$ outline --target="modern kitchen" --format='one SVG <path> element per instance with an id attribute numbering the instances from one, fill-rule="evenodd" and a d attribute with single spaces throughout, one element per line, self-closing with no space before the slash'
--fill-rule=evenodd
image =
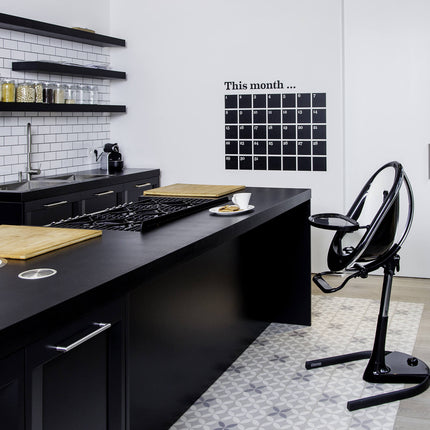
<path id="1" fill-rule="evenodd" d="M 429 81 L 429 5 L 423 0 L 370 1 L 332 0 L 206 1 L 76 0 L 72 7 L 62 2 L 26 0 L 1 6 L 0 17 L 0 421 L 6 430 L 100 429 L 137 430 L 324 428 L 366 428 L 426 428 L 428 422 L 429 353 L 425 329 L 429 316 L 428 219 L 430 212 L 427 196 L 430 178 Z M 351 354 L 360 342 L 367 345 L 366 353 Z M 343 381 L 343 369 L 354 369 Z"/>

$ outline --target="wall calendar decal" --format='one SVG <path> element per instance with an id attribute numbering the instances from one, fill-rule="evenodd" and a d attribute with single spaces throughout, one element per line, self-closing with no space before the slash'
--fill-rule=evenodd
<path id="1" fill-rule="evenodd" d="M 312 171 L 327 171 L 327 135 L 326 112 L 326 93 L 280 93 L 278 94 L 231 94 L 225 95 L 225 168 L 229 170 Z"/>

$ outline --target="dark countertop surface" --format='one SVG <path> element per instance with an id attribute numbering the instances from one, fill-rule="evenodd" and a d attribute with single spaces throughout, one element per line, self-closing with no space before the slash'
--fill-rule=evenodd
<path id="1" fill-rule="evenodd" d="M 23 202 L 28 201 L 72 193 L 80 192 L 99 187 L 121 184 L 130 181 L 157 176 L 161 173 L 159 169 L 129 168 L 125 168 L 120 172 L 109 173 L 105 170 L 95 169 L 70 173 L 70 175 L 74 174 L 83 175 L 103 175 L 103 176 L 81 181 L 51 181 L 48 187 L 40 187 L 29 190 L 18 191 L 2 190 L 2 186 L 6 186 L 11 183 L 0 184 L 0 202 Z M 35 176 L 31 182 L 46 181 L 55 176 Z M 57 176 L 64 176 L 62 174 Z"/>
<path id="2" fill-rule="evenodd" d="M 169 223 L 144 233 L 113 231 L 103 231 L 103 236 L 23 261 L 19 260 L 9 260 L 6 265 L 0 268 L 0 344 L 4 343 L 4 334 L 8 338 L 19 335 L 33 325 L 36 318 L 45 313 L 48 318 L 51 312 L 60 313 L 65 306 L 77 310 L 82 303 L 95 303 L 109 295 L 122 295 L 139 282 L 162 271 L 166 270 L 177 262 L 189 258 L 239 235 L 309 200 L 312 193 L 307 189 L 260 188 L 248 188 L 247 191 L 252 192 L 251 204 L 255 206 L 254 210 L 246 214 L 231 216 L 220 216 L 214 215 L 205 210 Z M 51 268 L 57 270 L 56 275 L 41 280 L 24 280 L 17 277 L 20 272 L 36 268 Z"/>

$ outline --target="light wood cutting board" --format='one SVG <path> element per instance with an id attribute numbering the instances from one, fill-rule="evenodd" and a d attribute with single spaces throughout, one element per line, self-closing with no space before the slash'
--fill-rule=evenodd
<path id="1" fill-rule="evenodd" d="M 153 196 L 161 196 L 184 197 L 211 197 L 213 198 L 236 192 L 245 188 L 245 185 L 212 185 L 190 184 L 184 184 L 179 183 L 143 191 L 144 195 Z"/>
<path id="2" fill-rule="evenodd" d="M 24 260 L 39 255 L 99 236 L 103 233 L 99 230 L 71 229 L 66 228 L 7 225 L 0 225 L 0 257 L 12 259 L 20 259 Z"/>

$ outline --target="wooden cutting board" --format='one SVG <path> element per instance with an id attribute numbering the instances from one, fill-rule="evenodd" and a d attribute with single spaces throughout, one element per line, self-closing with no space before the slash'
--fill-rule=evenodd
<path id="1" fill-rule="evenodd" d="M 12 259 L 20 259 L 24 260 L 42 254 L 99 236 L 103 233 L 101 230 L 70 229 L 66 228 L 5 225 L 0 225 L 0 257 Z"/>
<path id="2" fill-rule="evenodd" d="M 143 191 L 144 195 L 153 196 L 161 196 L 184 197 L 218 197 L 244 189 L 245 185 L 211 185 L 189 184 L 184 184 L 179 183 Z"/>

